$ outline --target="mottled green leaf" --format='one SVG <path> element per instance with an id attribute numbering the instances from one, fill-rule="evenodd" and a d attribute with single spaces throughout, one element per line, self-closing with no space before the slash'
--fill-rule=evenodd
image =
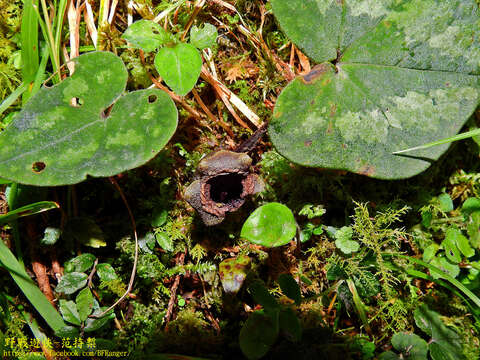
<path id="1" fill-rule="evenodd" d="M 459 268 L 458 264 L 451 262 L 450 260 L 443 256 L 439 257 L 434 257 L 431 262 L 431 264 L 435 266 L 441 270 L 454 278 L 458 276 L 460 272 L 460 268 Z M 436 279 L 441 278 L 443 277 L 441 276 L 435 272 L 431 272 L 431 276 Z"/>
<path id="2" fill-rule="evenodd" d="M 129 26 L 122 36 L 122 38 L 126 40 L 131 44 L 147 52 L 151 52 L 163 45 L 169 42 L 173 41 L 173 36 L 169 33 L 160 25 L 150 20 L 139 20 Z"/>
<path id="3" fill-rule="evenodd" d="M 193 88 L 197 81 L 201 72 L 202 60 L 198 51 L 193 45 L 184 43 L 179 43 L 171 47 L 164 47 L 160 49 L 155 58 L 154 63 L 156 68 L 160 75 L 169 87 L 176 93 L 182 96 L 187 94 Z"/>
<path id="4" fill-rule="evenodd" d="M 76 304 L 79 316 L 79 318 L 82 322 L 86 320 L 93 310 L 94 300 L 93 296 L 88 286 L 80 291 L 76 297 Z"/>
<path id="5" fill-rule="evenodd" d="M 285 245 L 293 239 L 296 233 L 296 223 L 292 212 L 288 207 L 279 203 L 273 202 L 263 205 L 252 212 L 243 225 L 241 232 L 241 236 L 253 243 L 264 246 L 273 247 Z"/>
<path id="6" fill-rule="evenodd" d="M 457 246 L 456 242 L 456 238 L 462 235 L 460 230 L 454 228 L 450 228 L 446 230 L 445 238 L 442 243 L 443 248 L 445 249 L 445 253 L 447 257 L 451 262 L 456 263 L 460 263 L 461 259 L 461 254 Z"/>
<path id="7" fill-rule="evenodd" d="M 215 45 L 218 34 L 216 27 L 211 24 L 207 23 L 201 28 L 194 25 L 190 31 L 190 43 L 196 47 L 196 48 L 201 49 L 212 47 Z"/>
<path id="8" fill-rule="evenodd" d="M 60 298 L 59 303 L 59 309 L 61 313 L 64 320 L 70 323 L 78 326 L 81 325 L 81 322 L 79 314 L 77 310 L 77 307 L 74 301 L 68 301 Z"/>
<path id="9" fill-rule="evenodd" d="M 250 315 L 240 332 L 239 339 L 239 344 L 242 351 L 248 359 L 253 360 L 262 358 L 269 350 L 277 338 L 278 334 L 278 324 L 275 324 L 275 320 L 261 312 L 255 311 Z"/>
<path id="10" fill-rule="evenodd" d="M 75 64 L 75 73 L 57 85 L 40 89 L 23 108 L 12 123 L 0 135 L 0 176 L 20 183 L 45 186 L 77 183 L 85 179 L 87 175 L 99 177 L 111 176 L 142 165 L 156 155 L 168 141 L 175 131 L 177 123 L 177 113 L 174 103 L 164 91 L 154 89 L 135 91 L 124 95 L 127 78 L 127 70 L 118 56 L 108 52 L 91 52 L 72 59 Z M 115 102 L 109 114 L 108 108 Z"/>
<path id="11" fill-rule="evenodd" d="M 172 240 L 165 231 L 160 231 L 155 234 L 155 238 L 158 244 L 162 249 L 166 251 L 171 252 L 174 250 L 173 242 Z"/>
<path id="12" fill-rule="evenodd" d="M 352 240 L 353 232 L 353 228 L 345 226 L 335 232 L 335 244 L 343 253 L 348 254 L 355 252 L 359 250 L 360 244 L 356 241 Z"/>
<path id="13" fill-rule="evenodd" d="M 453 210 L 453 204 L 452 200 L 448 194 L 444 193 L 440 195 L 439 194 L 438 198 L 440 209 L 441 211 L 445 212 L 449 212 Z"/>
<path id="14" fill-rule="evenodd" d="M 396 333 L 392 338 L 391 342 L 394 348 L 402 354 L 402 359 L 415 360 L 427 360 L 427 353 L 428 351 L 427 342 L 415 334 L 403 333 Z"/>
<path id="15" fill-rule="evenodd" d="M 51 227 L 46 227 L 44 231 L 44 235 L 40 242 L 43 245 L 51 245 L 55 244 L 60 237 L 61 235 L 61 230 L 57 228 Z"/>
<path id="16" fill-rule="evenodd" d="M 96 266 L 97 275 L 99 276 L 99 277 L 101 281 L 110 281 L 118 278 L 113 267 L 108 263 L 101 263 Z"/>
<path id="17" fill-rule="evenodd" d="M 92 254 L 88 253 L 84 253 L 76 257 L 65 262 L 64 267 L 66 273 L 73 272 L 84 272 L 90 269 L 93 265 L 95 261 L 96 257 Z"/>
<path id="18" fill-rule="evenodd" d="M 248 256 L 244 255 L 239 255 L 238 257 L 226 259 L 219 264 L 219 274 L 221 282 L 225 292 L 230 293 L 234 293 L 238 292 L 243 284 L 246 277 L 251 264 L 251 260 Z"/>
<path id="19" fill-rule="evenodd" d="M 294 300 L 296 305 L 300 305 L 301 299 L 301 293 L 300 288 L 298 284 L 293 277 L 289 274 L 280 274 L 277 280 L 283 293 L 288 297 L 293 300 Z"/>
<path id="20" fill-rule="evenodd" d="M 67 295 L 72 294 L 86 285 L 88 276 L 84 273 L 76 272 L 72 272 L 64 275 L 59 282 L 56 288 L 56 292 L 63 293 Z"/>
<path id="21" fill-rule="evenodd" d="M 464 359 L 462 352 L 461 338 L 456 332 L 449 328 L 441 321 L 437 312 L 431 310 L 424 304 L 417 308 L 414 313 L 415 322 L 418 327 L 428 335 L 431 337 L 429 345 L 430 354 L 433 360 L 441 360 L 445 359 L 452 360 L 459 360 Z"/>
<path id="22" fill-rule="evenodd" d="M 480 24 L 478 7 L 474 0 L 345 0 L 271 0 L 274 14 L 287 35 L 319 64 L 311 72 L 292 81 L 279 96 L 269 128 L 270 137 L 278 151 L 292 161 L 307 166 L 342 169 L 382 179 L 406 178 L 425 170 L 447 150 L 448 144 L 414 151 L 406 155 L 393 155 L 392 152 L 419 145 L 456 134 L 476 108 L 480 98 L 480 38 L 475 35 Z"/>

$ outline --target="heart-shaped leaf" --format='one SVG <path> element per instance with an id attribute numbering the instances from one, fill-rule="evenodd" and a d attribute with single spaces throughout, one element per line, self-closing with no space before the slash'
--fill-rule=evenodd
<path id="1" fill-rule="evenodd" d="M 431 337 L 429 345 L 430 354 L 433 360 L 450 359 L 464 359 L 462 352 L 461 338 L 456 332 L 449 328 L 441 321 L 437 312 L 431 310 L 424 304 L 415 310 L 414 315 L 416 325 L 424 332 Z"/>
<path id="2" fill-rule="evenodd" d="M 127 72 L 120 58 L 110 52 L 92 52 L 80 56 L 74 59 L 75 73 L 56 86 L 49 88 L 44 87 L 27 103 L 15 119 L 0 136 L 0 176 L 20 183 L 49 186 L 77 183 L 85 179 L 87 175 L 99 177 L 111 176 L 142 165 L 156 155 L 168 141 L 175 131 L 177 123 L 177 111 L 173 102 L 165 92 L 156 89 L 136 91 L 123 95 L 127 79 Z M 108 108 L 115 102 L 109 115 Z"/>
<path id="3" fill-rule="evenodd" d="M 242 351 L 247 358 L 253 360 L 262 358 L 269 350 L 277 338 L 279 329 L 278 328 L 278 319 L 270 317 L 259 311 L 254 311 L 249 317 L 242 328 L 239 335 L 239 344 Z"/>
<path id="4" fill-rule="evenodd" d="M 192 26 L 190 33 L 190 43 L 199 49 L 209 48 L 214 46 L 217 38 L 218 34 L 216 27 L 211 24 L 207 23 L 201 28 L 194 26 Z"/>
<path id="5" fill-rule="evenodd" d="M 181 96 L 185 95 L 193 88 L 197 81 L 201 72 L 202 60 L 198 51 L 193 45 L 184 43 L 179 43 L 171 47 L 166 46 L 160 49 L 156 56 L 154 61 L 156 69 L 169 87 L 176 93 Z"/>
<path id="6" fill-rule="evenodd" d="M 359 250 L 360 245 L 356 240 L 352 240 L 353 232 L 353 228 L 345 226 L 335 232 L 335 244 L 343 253 L 348 254 L 355 252 Z"/>
<path id="7" fill-rule="evenodd" d="M 81 324 L 80 316 L 78 312 L 77 307 L 74 301 L 68 301 L 60 298 L 59 303 L 59 308 L 61 313 L 64 320 L 70 323 L 75 325 L 80 326 Z"/>
<path id="8" fill-rule="evenodd" d="M 402 353 L 401 359 L 418 360 L 427 360 L 427 353 L 428 351 L 427 342 L 415 334 L 403 333 L 396 333 L 391 340 L 393 347 L 397 350 Z"/>
<path id="9" fill-rule="evenodd" d="M 474 0 L 347 0 L 343 1 L 325 0 L 272 0 L 274 13 L 288 36 L 319 64 L 311 72 L 292 81 L 279 96 L 269 128 L 270 137 L 278 151 L 292 161 L 308 166 L 343 169 L 377 178 L 390 179 L 410 177 L 424 170 L 446 150 L 448 144 L 410 152 L 408 156 L 393 155 L 392 152 L 426 143 L 456 134 L 476 108 L 480 97 L 480 38 L 475 35 L 480 24 L 478 7 Z"/>
<path id="10" fill-rule="evenodd" d="M 126 40 L 133 45 L 147 52 L 151 52 L 163 45 L 173 40 L 173 36 L 158 24 L 150 20 L 139 20 L 129 26 L 122 36 Z"/>
<path id="11" fill-rule="evenodd" d="M 293 214 L 289 208 L 280 203 L 272 202 L 258 208 L 248 217 L 243 226 L 241 232 L 241 236 L 246 239 L 255 244 L 270 247 L 282 246 L 291 241 L 295 235 L 296 231 L 296 223 Z"/>

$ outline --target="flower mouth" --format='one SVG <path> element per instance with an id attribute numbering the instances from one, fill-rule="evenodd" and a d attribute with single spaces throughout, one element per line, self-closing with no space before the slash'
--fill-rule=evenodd
<path id="1" fill-rule="evenodd" d="M 207 182 L 206 190 L 209 190 L 210 199 L 217 203 L 219 203 L 227 205 L 235 202 L 235 201 L 240 199 L 243 192 L 243 180 L 247 177 L 241 174 L 235 173 L 228 173 L 226 174 L 221 174 L 214 177 L 210 178 Z"/>
<path id="2" fill-rule="evenodd" d="M 202 183 L 201 190 L 201 198 L 203 210 L 211 214 L 218 216 L 225 216 L 225 213 L 235 211 L 242 206 L 245 201 L 246 190 L 244 186 L 245 182 L 249 175 L 244 173 L 232 172 L 234 173 L 222 173 L 209 177 Z"/>

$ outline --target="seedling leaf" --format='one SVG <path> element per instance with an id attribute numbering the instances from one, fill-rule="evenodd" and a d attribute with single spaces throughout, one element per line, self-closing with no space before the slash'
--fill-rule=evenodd
<path id="1" fill-rule="evenodd" d="M 335 232 L 335 245 L 345 254 L 349 254 L 355 252 L 359 250 L 360 244 L 356 241 L 352 240 L 353 232 L 353 228 L 345 226 Z"/>
<path id="2" fill-rule="evenodd" d="M 150 20 L 139 20 L 129 26 L 122 36 L 122 38 L 126 40 L 131 44 L 147 52 L 151 52 L 163 45 L 174 40 L 173 39 L 172 35 L 165 30 L 162 26 Z"/>
<path id="3" fill-rule="evenodd" d="M 193 88 L 197 81 L 201 72 L 202 60 L 198 51 L 193 45 L 184 43 L 179 43 L 171 47 L 164 47 L 160 49 L 155 58 L 154 63 L 157 70 L 168 86 L 176 93 L 182 96 L 187 94 Z"/>
<path id="4" fill-rule="evenodd" d="M 92 294 L 89 288 L 87 287 L 86 287 L 79 292 L 76 298 L 76 303 L 78 311 L 79 317 L 79 318 L 82 322 L 86 320 L 91 313 L 93 309 L 94 303 L 94 299 Z"/>
<path id="5" fill-rule="evenodd" d="M 192 26 L 190 33 L 190 43 L 197 48 L 201 50 L 205 48 L 210 48 L 214 46 L 217 38 L 218 34 L 216 27 L 212 24 L 206 23 L 201 29 L 196 26 Z"/>

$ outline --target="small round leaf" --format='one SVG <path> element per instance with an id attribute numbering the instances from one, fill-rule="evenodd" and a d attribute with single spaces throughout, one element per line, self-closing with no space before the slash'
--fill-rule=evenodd
<path id="1" fill-rule="evenodd" d="M 293 239 L 296 233 L 296 223 L 293 214 L 289 208 L 280 203 L 272 202 L 258 208 L 248 217 L 243 226 L 241 232 L 241 236 L 253 243 L 268 247 L 273 247 L 285 245 Z"/>
<path id="2" fill-rule="evenodd" d="M 157 70 L 168 86 L 176 93 L 182 96 L 187 94 L 193 88 L 197 81 L 201 72 L 202 60 L 198 51 L 192 44 L 180 43 L 172 47 L 164 47 L 160 49 L 155 58 L 154 63 Z"/>
<path id="3" fill-rule="evenodd" d="M 167 43 L 173 40 L 172 35 L 167 32 L 162 26 L 150 20 L 139 20 L 129 26 L 122 36 L 122 38 L 126 40 L 131 44 L 147 52 L 151 52 L 162 45 Z"/>
<path id="4" fill-rule="evenodd" d="M 215 45 L 218 34 L 216 27 L 211 24 L 207 23 L 201 28 L 199 28 L 194 25 L 191 29 L 190 34 L 190 43 L 196 47 L 196 48 L 201 49 L 212 47 Z"/>

